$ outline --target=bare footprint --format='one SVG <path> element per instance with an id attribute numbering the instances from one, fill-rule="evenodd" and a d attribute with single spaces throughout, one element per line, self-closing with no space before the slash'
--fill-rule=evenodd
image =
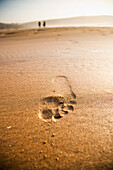
<path id="1" fill-rule="evenodd" d="M 72 89 L 72 88 L 68 79 L 66 76 L 57 76 L 56 79 L 58 78 L 61 79 L 65 79 L 66 82 L 68 87 L 69 87 L 70 95 L 72 97 L 68 98 L 64 97 L 60 95 L 54 95 L 42 98 L 41 100 L 39 112 L 39 116 L 42 120 L 46 122 L 51 121 L 55 121 L 55 123 L 58 119 L 59 120 L 73 111 L 74 111 L 76 102 L 76 100 L 75 102 L 76 96 Z"/>

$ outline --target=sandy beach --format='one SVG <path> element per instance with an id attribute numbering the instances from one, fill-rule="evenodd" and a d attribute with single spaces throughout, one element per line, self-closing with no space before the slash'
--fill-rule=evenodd
<path id="1" fill-rule="evenodd" d="M 12 170 L 23 169 L 63 169 L 79 170 L 94 169 L 113 169 L 113 28 L 83 27 L 73 28 L 52 28 L 42 29 L 20 30 L 8 30 L 0 31 L 0 169 L 14 169 Z"/>

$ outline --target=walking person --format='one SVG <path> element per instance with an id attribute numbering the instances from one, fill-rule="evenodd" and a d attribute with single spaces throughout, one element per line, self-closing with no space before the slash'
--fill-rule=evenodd
<path id="1" fill-rule="evenodd" d="M 39 20 L 38 25 L 39 29 L 41 26 L 41 22 Z"/>
<path id="2" fill-rule="evenodd" d="M 43 27 L 46 27 L 46 22 L 44 20 L 43 25 Z"/>

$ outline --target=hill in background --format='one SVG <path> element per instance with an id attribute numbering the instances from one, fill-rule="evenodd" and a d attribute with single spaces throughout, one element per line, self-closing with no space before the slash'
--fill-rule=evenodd
<path id="1" fill-rule="evenodd" d="M 70 27 L 79 26 L 106 26 L 104 27 L 109 26 L 113 26 L 113 16 L 87 16 L 83 17 L 76 17 L 60 19 L 48 20 L 46 20 L 46 23 L 47 27 L 67 27 L 72 26 Z M 35 22 L 31 22 L 20 24 L 8 24 L 0 23 L 0 29 L 24 29 L 37 28 L 38 26 L 38 21 L 33 21 Z M 42 20 L 41 22 L 43 22 Z"/>

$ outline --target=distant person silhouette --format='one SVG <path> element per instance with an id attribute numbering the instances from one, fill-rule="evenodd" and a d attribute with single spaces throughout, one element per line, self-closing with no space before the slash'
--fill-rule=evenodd
<path id="1" fill-rule="evenodd" d="M 38 25 L 39 29 L 41 26 L 41 22 L 39 20 Z"/>
<path id="2" fill-rule="evenodd" d="M 43 25 L 43 27 L 46 27 L 46 22 L 44 20 Z"/>

